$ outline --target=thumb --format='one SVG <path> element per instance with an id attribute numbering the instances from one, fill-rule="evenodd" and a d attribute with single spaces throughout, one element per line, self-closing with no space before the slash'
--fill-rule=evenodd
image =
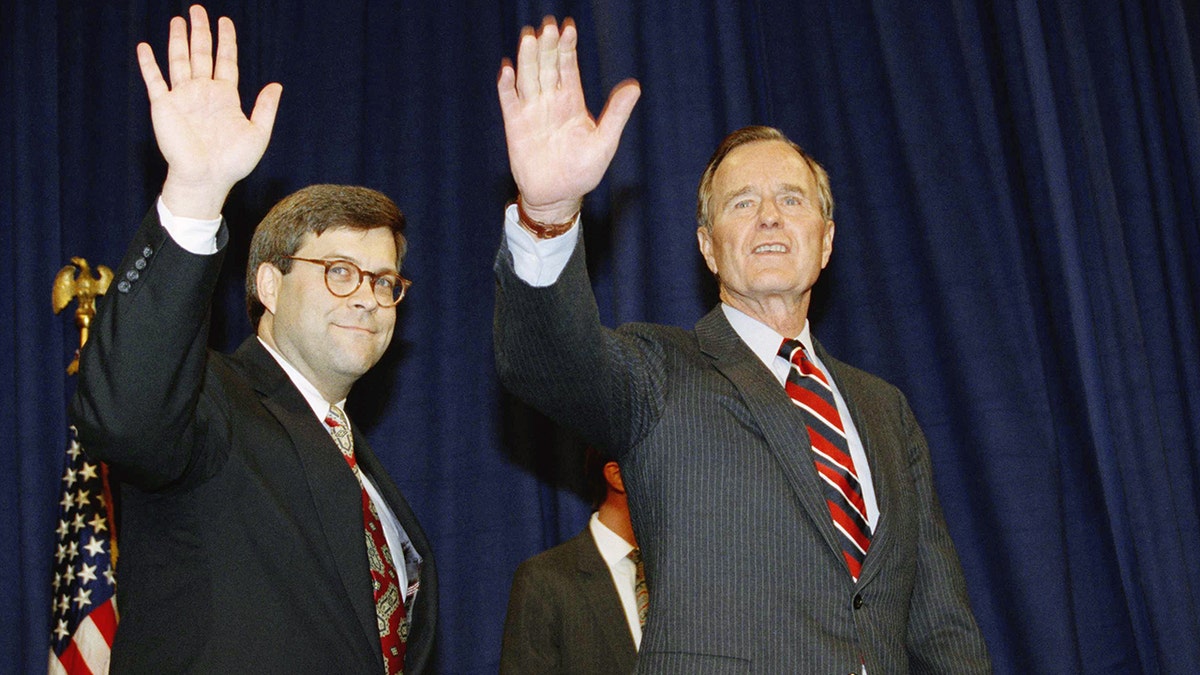
<path id="1" fill-rule="evenodd" d="M 612 91 L 597 123 L 598 132 L 608 145 L 614 148 L 619 143 L 620 137 L 637 101 L 640 97 L 641 92 L 639 83 L 634 79 L 630 78 L 619 83 Z"/>
<path id="2" fill-rule="evenodd" d="M 270 83 L 263 88 L 257 98 L 250 117 L 251 124 L 260 129 L 265 136 L 269 138 L 274 124 L 282 93 L 282 85 L 278 83 Z"/>

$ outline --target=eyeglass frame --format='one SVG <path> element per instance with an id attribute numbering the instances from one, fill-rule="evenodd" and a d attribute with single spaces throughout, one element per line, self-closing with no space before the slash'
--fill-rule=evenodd
<path id="1" fill-rule="evenodd" d="M 364 277 L 370 277 L 371 283 L 372 295 L 381 307 L 389 308 L 397 306 L 405 297 L 412 281 L 402 276 L 397 272 L 388 272 L 378 273 L 364 270 L 351 261 L 339 258 L 329 259 L 316 259 L 285 255 L 283 259 L 313 263 L 324 267 L 323 279 L 327 289 L 334 297 L 343 298 L 351 296 L 361 287 Z M 358 272 L 358 279 L 355 287 L 345 294 L 340 294 L 334 291 L 330 285 L 328 274 L 331 268 L 337 264 L 345 264 Z M 388 304 L 381 302 L 374 286 L 381 276 L 395 276 L 398 281 L 400 292 L 394 303 Z"/>

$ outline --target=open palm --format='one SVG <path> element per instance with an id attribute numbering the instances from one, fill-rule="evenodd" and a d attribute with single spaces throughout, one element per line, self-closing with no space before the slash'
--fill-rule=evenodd
<path id="1" fill-rule="evenodd" d="M 238 89 L 237 45 L 233 23 L 225 17 L 218 21 L 218 47 L 214 65 L 211 34 L 205 9 L 195 5 L 190 9 L 191 41 L 189 46 L 184 19 L 177 17 L 172 20 L 167 54 L 171 86 L 165 82 L 149 44 L 138 44 L 139 63 L 151 105 L 151 116 L 158 145 L 170 168 L 162 196 L 176 216 L 211 217 L 217 214 L 230 188 L 256 166 L 268 144 L 282 89 L 278 84 L 269 84 L 260 92 L 249 119 L 243 114 Z"/>

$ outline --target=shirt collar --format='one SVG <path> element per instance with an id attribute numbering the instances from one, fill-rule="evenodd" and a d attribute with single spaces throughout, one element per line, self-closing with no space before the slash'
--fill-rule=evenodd
<path id="1" fill-rule="evenodd" d="M 312 409 L 317 418 L 323 423 L 331 407 L 330 402 L 326 401 L 313 384 L 308 380 L 277 351 L 259 337 L 255 337 L 281 367 Z M 335 404 L 344 411 L 346 399 L 344 398 Z"/>
<path id="2" fill-rule="evenodd" d="M 767 367 L 771 369 L 784 337 L 767 325 L 726 303 L 722 303 L 721 308 L 731 326 L 742 340 Z M 809 320 L 806 320 L 799 336 L 790 336 L 802 343 L 810 356 L 814 354 Z"/>
<path id="3" fill-rule="evenodd" d="M 611 568 L 622 559 L 626 557 L 633 548 L 630 544 L 606 526 L 599 520 L 598 513 L 593 512 L 589 523 L 589 527 L 600 553 L 606 564 Z"/>

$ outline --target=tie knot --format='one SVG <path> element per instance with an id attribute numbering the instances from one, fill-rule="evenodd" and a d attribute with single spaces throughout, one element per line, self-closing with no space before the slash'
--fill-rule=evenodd
<path id="1" fill-rule="evenodd" d="M 798 340 L 786 338 L 782 341 L 778 354 L 780 357 L 784 358 L 790 362 L 797 363 L 806 356 L 806 351 L 802 343 Z"/>
<path id="2" fill-rule="evenodd" d="M 337 406 L 331 404 L 326 419 L 327 425 L 331 427 L 343 427 L 347 425 L 347 421 L 344 412 Z"/>
<path id="3" fill-rule="evenodd" d="M 640 549 L 635 547 L 627 554 L 627 558 L 629 558 L 636 566 L 640 566 L 642 563 L 642 557 L 640 551 Z"/>

